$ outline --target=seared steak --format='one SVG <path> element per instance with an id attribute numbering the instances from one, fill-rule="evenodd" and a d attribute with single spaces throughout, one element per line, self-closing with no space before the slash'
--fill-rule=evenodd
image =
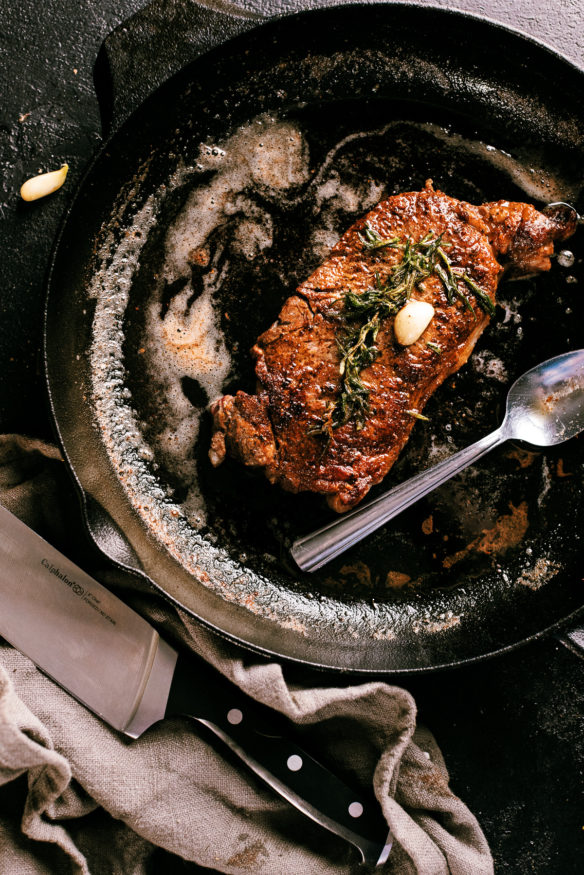
<path id="1" fill-rule="evenodd" d="M 354 506 L 386 475 L 406 442 L 419 414 L 435 389 L 467 361 L 492 312 L 497 286 L 504 270 L 518 277 L 549 269 L 554 240 L 563 240 L 575 231 L 575 218 L 548 218 L 528 204 L 503 201 L 474 206 L 434 190 L 430 180 L 424 190 L 387 198 L 345 232 L 324 263 L 285 302 L 277 321 L 259 337 L 251 352 L 256 361 L 257 393 L 222 397 L 212 405 L 215 429 L 209 456 L 214 465 L 220 464 L 227 451 L 248 466 L 263 467 L 269 480 L 292 492 L 308 490 L 325 495 L 331 507 L 341 512 Z M 412 286 L 410 298 L 430 302 L 435 309 L 432 320 L 419 339 L 407 346 L 399 346 L 394 335 L 394 315 L 386 313 L 378 322 L 374 353 L 359 373 L 364 387 L 364 412 L 361 416 L 341 411 L 338 402 L 344 386 L 340 367 L 346 347 L 343 339 L 356 316 L 348 313 L 347 292 L 354 301 L 389 282 L 403 259 L 407 240 L 423 249 L 424 241 L 440 242 L 442 261 Z M 447 274 L 456 286 L 448 289 Z"/>

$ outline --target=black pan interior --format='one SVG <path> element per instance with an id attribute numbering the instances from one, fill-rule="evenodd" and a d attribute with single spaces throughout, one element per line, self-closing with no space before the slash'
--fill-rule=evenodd
<path id="1" fill-rule="evenodd" d="M 213 470 L 208 461 L 210 391 L 253 390 L 254 374 L 248 348 L 277 315 L 283 301 L 323 258 L 327 245 L 383 195 L 420 188 L 428 177 L 448 194 L 475 202 L 486 200 L 570 201 L 581 207 L 582 128 L 577 114 L 583 75 L 546 50 L 493 25 L 463 16 L 396 5 L 323 9 L 264 26 L 197 61 L 150 98 L 106 146 L 88 173 L 61 235 L 50 280 L 46 329 L 46 360 L 52 405 L 64 449 L 83 490 L 99 502 L 128 537 L 147 573 L 165 593 L 218 630 L 253 647 L 319 665 L 357 671 L 412 671 L 478 658 L 516 644 L 560 621 L 581 607 L 582 439 L 544 453 L 508 444 L 315 575 L 301 575 L 287 557 L 292 539 L 331 518 L 322 501 L 310 495 L 287 495 L 233 461 Z M 520 373 L 546 358 L 582 345 L 582 233 L 548 275 L 500 287 L 502 305 L 468 365 L 437 392 L 426 409 L 430 424 L 420 423 L 381 491 L 498 426 L 507 388 Z M 174 345 L 170 377 L 160 339 L 186 327 L 211 338 L 186 358 Z M 181 229 L 169 244 L 169 228 Z M 204 354 L 212 364 L 200 371 Z"/>

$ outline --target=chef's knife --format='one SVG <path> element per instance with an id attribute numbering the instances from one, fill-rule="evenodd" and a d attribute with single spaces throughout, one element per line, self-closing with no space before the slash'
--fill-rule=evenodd
<path id="1" fill-rule="evenodd" d="M 224 741 L 258 776 L 307 816 L 357 847 L 364 862 L 380 867 L 387 859 L 392 845 L 387 826 L 376 800 L 364 800 L 266 720 L 265 712 L 233 686 L 192 656 L 185 659 L 164 641 L 150 624 L 0 505 L 0 634 L 74 697 L 117 730 L 134 739 L 165 716 L 186 715 L 203 724 Z"/>

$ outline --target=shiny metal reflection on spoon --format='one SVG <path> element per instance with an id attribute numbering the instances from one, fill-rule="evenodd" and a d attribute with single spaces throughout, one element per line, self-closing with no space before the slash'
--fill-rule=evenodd
<path id="1" fill-rule="evenodd" d="M 296 540 L 291 549 L 291 554 L 298 566 L 305 571 L 315 571 L 369 535 L 424 496 L 479 459 L 495 447 L 510 439 L 520 440 L 539 447 L 546 447 L 561 443 L 584 431 L 584 350 L 575 350 L 547 360 L 523 374 L 512 386 L 508 393 L 505 416 L 500 427 L 490 434 L 431 468 L 422 472 L 371 501 L 310 534 Z"/>
<path id="2" fill-rule="evenodd" d="M 566 202 L 557 201 L 548 204 L 542 209 L 543 214 L 551 218 L 561 218 L 562 213 L 575 213 L 576 224 L 580 225 L 584 224 L 584 217 L 580 215 L 574 206 Z"/>

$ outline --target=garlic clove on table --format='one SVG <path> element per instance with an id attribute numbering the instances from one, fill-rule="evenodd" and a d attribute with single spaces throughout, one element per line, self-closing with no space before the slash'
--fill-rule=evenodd
<path id="1" fill-rule="evenodd" d="M 65 163 L 57 170 L 37 175 L 25 181 L 21 187 L 20 192 L 22 198 L 26 201 L 32 201 L 41 198 L 58 190 L 64 184 L 68 170 L 68 164 Z"/>

